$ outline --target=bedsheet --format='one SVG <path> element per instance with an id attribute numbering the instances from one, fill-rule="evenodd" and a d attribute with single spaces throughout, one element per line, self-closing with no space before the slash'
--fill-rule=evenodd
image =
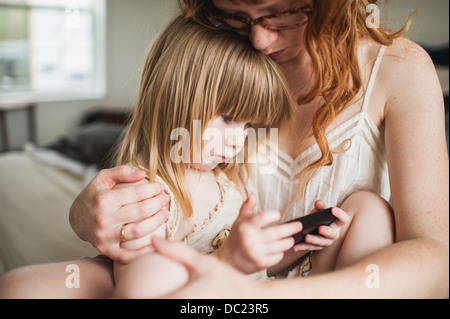
<path id="1" fill-rule="evenodd" d="M 85 256 L 94 256 L 98 254 L 97 250 L 88 243 L 79 239 L 70 227 L 68 216 L 70 205 L 83 188 L 86 182 L 83 177 L 79 175 L 38 160 L 25 151 L 0 154 L 0 273 L 25 265 L 72 260 L 81 258 Z"/>

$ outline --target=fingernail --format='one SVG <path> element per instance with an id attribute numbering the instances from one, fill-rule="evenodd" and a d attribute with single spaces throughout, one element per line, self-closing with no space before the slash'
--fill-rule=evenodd
<path id="1" fill-rule="evenodd" d="M 164 245 L 164 240 L 160 237 L 155 235 L 155 236 L 152 237 L 152 244 L 155 244 L 156 242 L 156 245 Z"/>
<path id="2" fill-rule="evenodd" d="M 169 203 L 170 201 L 170 197 L 167 193 L 163 193 L 164 199 L 166 203 Z"/>
<path id="3" fill-rule="evenodd" d="M 164 212 L 166 220 L 168 220 L 170 216 L 170 212 L 168 210 L 164 210 L 166 211 Z"/>

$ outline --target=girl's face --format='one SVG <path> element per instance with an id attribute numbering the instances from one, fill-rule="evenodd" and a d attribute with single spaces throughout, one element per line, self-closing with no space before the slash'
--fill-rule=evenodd
<path id="1" fill-rule="evenodd" d="M 204 171 L 214 169 L 218 164 L 231 161 L 242 149 L 244 146 L 250 124 L 241 122 L 232 121 L 229 116 L 224 115 L 215 117 L 209 122 L 202 135 L 203 144 L 201 164 L 195 167 L 196 168 Z"/>
<path id="2" fill-rule="evenodd" d="M 270 30 L 260 25 L 256 24 L 250 30 L 248 36 L 254 48 L 269 56 L 274 60 L 281 64 L 299 57 L 305 49 L 303 43 L 304 35 L 306 24 L 292 29 L 282 30 Z M 213 0 L 213 4 L 225 14 L 237 17 L 244 17 L 254 19 L 272 14 L 286 11 L 292 9 L 297 9 L 305 5 L 305 0 L 262 0 L 257 4 L 245 3 L 229 0 Z"/>

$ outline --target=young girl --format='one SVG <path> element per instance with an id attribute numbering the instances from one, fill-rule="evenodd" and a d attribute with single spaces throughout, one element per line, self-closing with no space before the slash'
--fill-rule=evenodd
<path id="1" fill-rule="evenodd" d="M 225 239 L 247 195 L 241 181 L 243 165 L 247 162 L 249 145 L 245 142 L 248 132 L 254 128 L 265 128 L 278 127 L 290 117 L 291 107 L 288 91 L 273 62 L 262 54 L 256 51 L 240 36 L 208 30 L 180 16 L 171 22 L 156 40 L 147 58 L 141 82 L 139 99 L 118 154 L 118 164 L 129 164 L 147 172 L 145 183 L 156 181 L 162 184 L 170 200 L 168 221 L 152 234 L 172 240 L 183 241 L 203 253 L 212 253 Z M 128 264 L 115 263 L 116 297 L 135 298 L 161 296 L 179 287 L 187 281 L 186 269 L 159 255 L 149 253 Z M 280 233 L 274 241 L 283 243 L 277 251 L 281 252 L 292 247 L 292 239 L 287 238 L 299 230 L 298 222 L 285 226 L 277 226 Z M 123 241 L 121 246 L 131 249 L 138 249 L 151 244 L 151 236 L 146 236 L 137 240 Z M 246 145 L 242 163 L 235 157 Z"/>

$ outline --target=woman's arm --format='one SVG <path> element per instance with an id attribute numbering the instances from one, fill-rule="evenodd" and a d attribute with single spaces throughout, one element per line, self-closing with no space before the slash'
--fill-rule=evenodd
<path id="1" fill-rule="evenodd" d="M 255 299 L 326 298 L 448 298 L 448 292 L 445 274 L 439 285 L 427 279 L 431 273 L 423 273 L 425 266 L 421 264 L 412 264 L 423 257 L 416 248 L 417 244 L 423 249 L 429 248 L 433 250 L 434 243 L 424 240 L 414 240 L 404 241 L 387 247 L 361 260 L 353 265 L 337 271 L 304 278 L 295 278 L 274 280 L 265 282 L 260 282 L 252 280 L 234 268 L 209 255 L 203 255 L 183 243 L 177 242 L 170 243 L 161 239 L 154 238 L 153 243 L 157 252 L 183 265 L 189 273 L 189 283 L 177 291 L 164 297 L 171 298 L 233 298 L 240 299 L 251 298 Z M 433 254 L 429 253 L 424 256 L 427 258 Z M 211 289 L 212 286 L 222 288 L 218 289 Z"/>
<path id="2" fill-rule="evenodd" d="M 384 70 L 391 70 L 386 72 L 386 86 L 393 88 L 385 106 L 386 148 L 393 205 L 396 227 L 396 241 L 400 243 L 395 251 L 404 258 L 397 264 L 408 261 L 400 278 L 408 278 L 415 287 L 413 291 L 431 296 L 448 296 L 449 268 L 448 244 L 449 232 L 449 164 L 445 138 L 445 116 L 442 90 L 433 64 L 427 53 L 415 43 L 405 39 L 399 39 L 386 52 Z M 399 273 L 403 270 L 395 268 Z"/>

